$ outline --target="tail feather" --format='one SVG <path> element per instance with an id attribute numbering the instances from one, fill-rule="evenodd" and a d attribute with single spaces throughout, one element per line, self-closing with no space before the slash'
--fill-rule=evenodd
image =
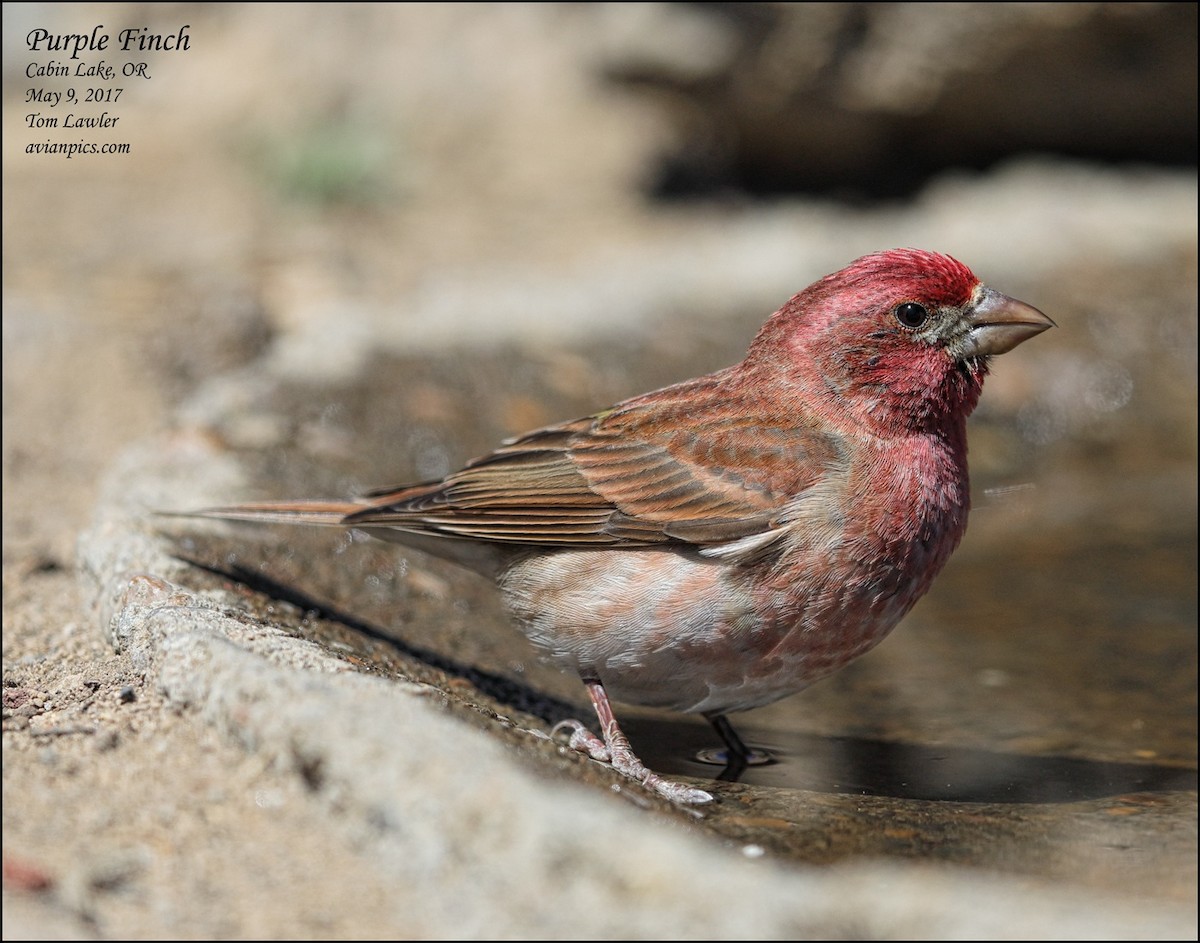
<path id="1" fill-rule="evenodd" d="M 485 541 L 465 539 L 439 534 L 421 526 L 418 520 L 410 530 L 398 523 L 387 526 L 360 524 L 349 517 L 366 507 L 363 503 L 308 501 L 280 501 L 207 508 L 186 512 L 159 512 L 164 516 L 183 518 L 200 518 L 265 523 L 358 527 L 378 538 L 402 544 L 448 560 L 492 578 L 500 572 L 506 557 L 504 549 Z"/>
<path id="2" fill-rule="evenodd" d="M 267 523 L 338 526 L 345 526 L 345 517 L 362 509 L 363 505 L 343 502 L 302 501 L 298 502 L 267 502 L 208 508 L 187 512 L 171 512 L 169 516 L 196 518 L 206 518 Z"/>

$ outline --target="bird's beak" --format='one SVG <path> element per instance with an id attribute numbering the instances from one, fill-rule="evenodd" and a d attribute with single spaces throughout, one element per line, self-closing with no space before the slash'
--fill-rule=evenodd
<path id="1" fill-rule="evenodd" d="M 984 286 L 979 300 L 967 316 L 970 327 L 967 346 L 967 356 L 987 356 L 1005 353 L 1027 340 L 1056 325 L 1051 319 L 1036 308 Z"/>

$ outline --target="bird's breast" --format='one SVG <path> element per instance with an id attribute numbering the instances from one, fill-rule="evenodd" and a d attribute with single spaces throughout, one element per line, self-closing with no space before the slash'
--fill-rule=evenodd
<path id="1" fill-rule="evenodd" d="M 730 712 L 767 704 L 835 671 L 879 642 L 922 595 L 961 537 L 967 514 L 965 466 L 943 442 L 921 441 L 899 450 L 883 446 L 867 460 L 854 463 L 859 475 L 831 475 L 786 505 L 775 540 L 746 554 L 704 555 L 694 548 L 539 550 L 516 560 L 499 578 L 509 612 L 533 643 L 560 666 L 601 680 L 616 699 L 686 711 Z"/>

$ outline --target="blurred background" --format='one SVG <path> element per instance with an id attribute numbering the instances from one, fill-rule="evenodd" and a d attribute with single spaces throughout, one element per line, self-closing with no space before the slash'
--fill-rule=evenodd
<path id="1" fill-rule="evenodd" d="M 858 790 L 896 797 L 993 801 L 1013 781 L 1023 802 L 1047 799 L 1110 803 L 1147 785 L 1125 767 L 1023 767 L 1016 757 L 1152 766 L 1160 790 L 1192 789 L 1135 840 L 1182 842 L 1129 878 L 1128 861 L 1078 821 L 1052 852 L 1008 850 L 1012 871 L 1195 901 L 1197 5 L 1188 3 L 4 4 L 3 258 L 5 685 L 81 700 L 87 666 L 108 659 L 91 617 L 73 609 L 74 542 L 95 510 L 104 474 L 131 443 L 186 435 L 245 461 L 258 497 L 330 494 L 442 473 L 506 436 L 736 361 L 766 315 L 815 278 L 881 247 L 922 246 L 958 256 L 990 285 L 1044 309 L 1060 326 L 998 362 L 970 431 L 975 507 L 970 535 L 931 595 L 879 652 L 808 694 L 746 719 L 760 741 L 810 756 L 746 784 L 775 788 L 780 820 L 797 821 L 788 789 Z M 105 131 L 30 128 L 30 113 L 66 113 L 27 103 L 28 90 L 85 84 L 27 77 L 29 30 L 87 34 L 95 25 L 191 35 L 187 51 L 146 53 L 150 79 L 126 81 L 118 103 L 74 110 L 120 117 Z M 472 585 L 433 564 L 429 580 L 463 603 L 426 634 L 422 597 L 399 564 L 364 590 L 337 573 L 302 573 L 318 593 L 422 643 L 442 643 L 561 698 L 579 694 L 498 642 L 478 641 L 474 625 L 499 617 Z M 5 719 L 5 836 L 28 850 L 31 833 L 8 799 L 48 818 L 62 785 Z M 930 755 L 864 760 L 874 742 L 993 750 L 991 765 L 970 753 L 958 786 L 909 785 Z M 868 816 L 842 851 L 811 852 L 811 831 L 753 839 L 804 861 L 855 855 L 875 828 Z M 683 734 L 647 716 L 640 727 L 653 765 L 706 776 L 672 746 Z M 80 139 L 130 144 L 125 155 L 30 155 L 27 145 Z M 921 857 L 922 821 L 911 835 L 869 853 Z"/>
<path id="2" fill-rule="evenodd" d="M 1152 453 L 1184 461 L 1194 454 L 1195 226 L 1188 220 L 1196 155 L 1196 7 L 1191 4 L 737 4 L 538 4 L 297 7 L 167 4 L 5 5 L 5 390 L 43 419 L 7 451 L 8 462 L 53 463 L 72 486 L 53 503 L 76 500 L 110 449 L 214 372 L 256 359 L 266 348 L 304 375 L 352 373 L 365 350 L 613 337 L 673 315 L 741 317 L 724 359 L 738 356 L 764 315 L 817 276 L 884 245 L 923 245 L 960 256 L 986 280 L 1051 311 L 1066 326 L 1005 366 L 1035 386 L 998 376 L 984 407 L 1024 408 L 1025 437 L 1116 449 L 1126 437 L 1161 431 Z M 168 35 L 189 24 L 190 49 L 147 56 L 152 79 L 128 81 L 110 131 L 30 130 L 27 31 L 88 32 L 93 20 L 113 31 L 130 21 Z M 130 154 L 64 157 L 24 154 L 27 144 L 78 138 L 130 143 Z M 32 527 L 43 501 L 6 504 L 10 537 Z M 59 397 L 61 383 L 85 383 L 92 396 Z"/>

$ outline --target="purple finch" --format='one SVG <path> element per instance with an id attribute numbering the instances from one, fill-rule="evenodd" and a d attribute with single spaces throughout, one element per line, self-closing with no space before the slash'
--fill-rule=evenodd
<path id="1" fill-rule="evenodd" d="M 571 720 L 571 744 L 675 801 L 704 802 L 713 797 L 698 788 L 661 778 L 641 764 L 615 718 L 608 698 L 705 715 L 735 755 L 747 753 L 724 715 L 774 702 L 839 669 L 880 642 L 930 586 L 965 532 L 969 502 L 965 421 L 978 401 L 989 360 L 1054 325 L 1038 310 L 986 287 L 961 262 L 929 251 L 893 250 L 867 256 L 802 290 L 767 320 L 742 363 L 631 399 L 581 419 L 531 431 L 439 480 L 373 492 L 357 503 L 299 502 L 248 504 L 199 512 L 208 517 L 347 526 L 450 559 L 496 580 L 510 614 L 537 649 L 584 681 L 598 716 L 603 739 Z"/>

